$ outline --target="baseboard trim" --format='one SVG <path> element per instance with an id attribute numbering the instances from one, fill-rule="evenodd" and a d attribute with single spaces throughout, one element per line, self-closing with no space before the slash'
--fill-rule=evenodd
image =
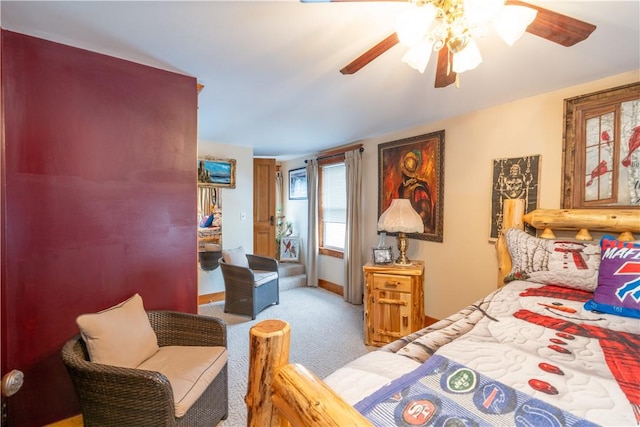
<path id="1" fill-rule="evenodd" d="M 440 319 L 433 318 L 428 316 L 425 316 L 424 318 L 424 322 L 423 327 L 426 327 L 431 325 L 439 321 Z"/>
<path id="2" fill-rule="evenodd" d="M 51 424 L 46 425 L 45 427 L 83 427 L 83 419 L 81 414 L 72 417 L 55 422 Z"/>
<path id="3" fill-rule="evenodd" d="M 343 286 L 333 283 L 319 278 L 318 283 L 318 287 L 339 295 L 342 296 L 344 295 L 343 290 Z"/>
<path id="4" fill-rule="evenodd" d="M 198 298 L 198 305 L 206 304 L 210 303 L 224 300 L 225 296 L 225 292 L 216 292 L 218 293 L 214 293 L 199 295 Z"/>

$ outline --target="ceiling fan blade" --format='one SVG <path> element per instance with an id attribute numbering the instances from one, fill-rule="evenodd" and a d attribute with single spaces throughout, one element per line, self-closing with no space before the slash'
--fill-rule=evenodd
<path id="1" fill-rule="evenodd" d="M 450 67 L 449 54 L 449 50 L 446 44 L 438 51 L 438 58 L 436 70 L 435 87 L 440 88 L 445 87 L 455 82 L 456 78 L 456 74 Z"/>
<path id="2" fill-rule="evenodd" d="M 353 74 L 365 66 L 399 42 L 397 34 L 395 32 L 364 53 L 339 71 L 343 74 Z"/>
<path id="3" fill-rule="evenodd" d="M 530 33 L 567 47 L 571 46 L 586 39 L 596 28 L 596 26 L 562 14 L 518 0 L 507 0 L 505 4 L 523 6 L 534 9 L 538 11 L 536 18 L 528 27 L 526 31 Z"/>

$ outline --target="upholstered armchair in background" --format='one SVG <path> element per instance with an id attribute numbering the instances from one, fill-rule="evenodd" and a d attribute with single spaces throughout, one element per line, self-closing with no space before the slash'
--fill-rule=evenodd
<path id="1" fill-rule="evenodd" d="M 125 302 L 98 313 L 80 315 L 77 320 L 81 333 L 67 342 L 62 348 L 62 358 L 79 397 L 84 426 L 215 426 L 228 415 L 227 339 L 226 324 L 220 319 L 192 314 L 167 311 L 145 311 L 140 296 L 136 294 Z"/>
<path id="2" fill-rule="evenodd" d="M 258 255 L 245 254 L 243 247 L 222 251 L 222 257 L 219 262 L 224 281 L 225 291 L 225 312 L 250 316 L 254 320 L 257 314 L 270 305 L 279 304 L 279 284 L 278 263 L 276 259 Z"/>

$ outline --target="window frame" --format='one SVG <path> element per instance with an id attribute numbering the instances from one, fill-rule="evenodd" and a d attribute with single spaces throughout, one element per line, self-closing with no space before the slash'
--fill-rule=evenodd
<path id="1" fill-rule="evenodd" d="M 330 157 L 318 160 L 318 188 L 320 193 L 318 199 L 318 240 L 319 252 L 320 254 L 343 259 L 344 257 L 344 250 L 338 250 L 334 248 L 325 247 L 323 239 L 324 234 L 323 208 L 322 204 L 323 196 L 322 198 L 323 178 L 323 167 L 329 165 L 341 163 L 345 163 L 345 157 L 344 152 Z"/>
<path id="2" fill-rule="evenodd" d="M 592 201 L 585 201 L 585 176 L 584 172 L 586 159 L 586 120 L 611 111 L 616 115 L 614 124 L 616 144 L 614 152 L 614 177 L 618 177 L 620 149 L 620 105 L 625 102 L 640 99 L 640 82 L 637 82 L 564 100 L 564 122 L 562 172 L 561 201 L 563 209 L 592 208 L 609 208 L 613 209 L 626 208 L 637 208 L 637 205 L 626 205 L 617 203 L 618 187 L 618 182 L 614 179 L 612 199 Z"/>

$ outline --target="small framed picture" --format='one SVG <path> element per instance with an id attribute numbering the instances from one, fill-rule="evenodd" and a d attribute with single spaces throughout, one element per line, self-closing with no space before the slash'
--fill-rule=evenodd
<path id="1" fill-rule="evenodd" d="M 280 262 L 294 262 L 299 260 L 299 241 L 298 237 L 282 237 L 280 241 Z"/>
<path id="2" fill-rule="evenodd" d="M 393 255 L 391 247 L 384 247 L 380 248 L 372 248 L 373 254 L 373 260 L 374 264 L 389 264 L 393 262 Z"/>
<path id="3" fill-rule="evenodd" d="M 236 184 L 235 180 L 236 160 L 234 159 L 224 159 L 209 157 L 203 157 L 198 159 L 198 187 L 210 187 L 235 188 Z"/>
<path id="4" fill-rule="evenodd" d="M 302 168 L 294 169 L 289 171 L 289 200 L 298 200 L 307 199 L 307 173 L 306 168 Z"/>

